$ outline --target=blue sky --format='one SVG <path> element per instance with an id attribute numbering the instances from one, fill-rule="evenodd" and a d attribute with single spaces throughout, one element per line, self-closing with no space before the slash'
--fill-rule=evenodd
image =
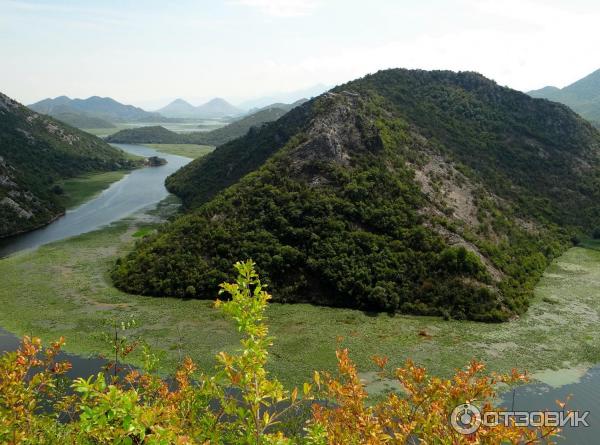
<path id="1" fill-rule="evenodd" d="M 0 0 L 0 91 L 25 103 L 64 94 L 74 97 L 109 96 L 153 109 L 179 96 L 198 104 L 209 97 L 220 96 L 236 102 L 280 91 L 291 91 L 319 84 L 334 85 L 384 68 L 395 67 L 434 69 L 474 70 L 516 89 L 527 90 L 550 84 L 563 86 L 599 68 L 598 51 L 600 44 L 600 3 L 590 0 L 411 0 L 185 0 L 181 1 L 131 0 Z"/>

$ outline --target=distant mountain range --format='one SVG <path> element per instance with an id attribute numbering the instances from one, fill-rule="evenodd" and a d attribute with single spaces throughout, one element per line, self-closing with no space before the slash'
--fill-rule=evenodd
<path id="1" fill-rule="evenodd" d="M 568 86 L 561 89 L 553 86 L 548 86 L 541 89 L 528 92 L 529 95 L 536 98 L 543 98 L 562 103 L 568 106 L 585 118 L 593 122 L 595 125 L 600 126 L 600 69 Z"/>
<path id="2" fill-rule="evenodd" d="M 0 238 L 12 235 L 42 226 L 64 212 L 59 199 L 61 189 L 53 186 L 57 180 L 93 171 L 107 171 L 133 167 L 132 162 L 127 159 L 122 151 L 112 147 L 97 137 L 64 125 L 53 118 L 33 111 L 0 93 Z"/>
<path id="3" fill-rule="evenodd" d="M 109 142 L 122 143 L 149 143 L 182 144 L 188 143 L 218 146 L 244 135 L 253 127 L 258 127 L 265 123 L 275 121 L 292 109 L 304 103 L 307 99 L 303 99 L 291 104 L 273 104 L 241 118 L 223 127 L 207 132 L 196 132 L 185 134 L 180 134 L 169 130 L 161 126 L 142 127 L 122 130 L 105 139 Z"/>
<path id="4" fill-rule="evenodd" d="M 180 97 L 156 111 L 150 112 L 136 106 L 123 104 L 109 97 L 92 96 L 86 99 L 72 99 L 66 96 L 45 99 L 29 105 L 29 108 L 39 113 L 46 114 L 77 128 L 89 129 L 94 128 L 114 128 L 116 124 L 125 122 L 130 123 L 156 123 L 177 121 L 183 119 L 213 119 L 240 118 L 247 114 L 251 114 L 266 108 L 288 109 L 289 105 L 305 97 L 309 98 L 318 95 L 329 88 L 323 85 L 317 85 L 310 88 L 287 93 L 281 93 L 248 101 L 237 107 L 222 98 L 215 98 L 199 106 L 194 106 Z"/>
<path id="5" fill-rule="evenodd" d="M 148 112 L 138 107 L 123 104 L 111 98 L 94 96 L 84 99 L 72 99 L 66 96 L 62 96 L 52 99 L 48 98 L 30 105 L 29 108 L 39 113 L 47 114 L 78 128 L 109 128 L 114 127 L 113 123 L 124 122 L 162 122 L 166 119 L 158 113 Z"/>
<path id="6" fill-rule="evenodd" d="M 180 98 L 175 100 L 166 106 L 156 111 L 165 117 L 176 118 L 198 118 L 203 119 L 220 118 L 241 115 L 244 111 L 238 108 L 221 98 L 215 98 L 206 103 L 199 106 L 194 106 Z"/>

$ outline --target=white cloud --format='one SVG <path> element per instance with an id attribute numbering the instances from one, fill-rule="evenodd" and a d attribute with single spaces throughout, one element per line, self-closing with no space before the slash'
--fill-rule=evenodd
<path id="1" fill-rule="evenodd" d="M 260 12 L 270 16 L 281 17 L 295 17 L 308 15 L 316 9 L 317 5 L 317 0 L 232 0 L 230 3 L 241 5 L 258 9 Z"/>

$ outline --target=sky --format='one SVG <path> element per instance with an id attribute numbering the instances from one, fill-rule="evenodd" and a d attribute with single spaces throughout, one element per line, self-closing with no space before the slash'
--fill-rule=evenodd
<path id="1" fill-rule="evenodd" d="M 67 95 L 71 97 L 105 96 L 151 109 L 157 108 L 180 96 L 196 105 L 212 97 L 223 97 L 234 103 L 274 93 L 304 89 L 317 84 L 336 85 L 378 70 L 395 67 L 478 71 L 502 85 L 525 91 L 551 85 L 562 87 L 600 68 L 597 57 L 600 46 L 600 2 L 594 0 L 161 0 L 0 0 L 0 91 L 26 104 L 48 97 Z"/>

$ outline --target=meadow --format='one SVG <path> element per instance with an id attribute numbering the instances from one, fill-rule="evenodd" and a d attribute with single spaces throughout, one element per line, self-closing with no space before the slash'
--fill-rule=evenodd
<path id="1" fill-rule="evenodd" d="M 193 159 L 203 156 L 213 151 L 215 147 L 206 145 L 188 144 L 141 144 L 155 149 L 160 152 L 181 156 Z"/>
<path id="2" fill-rule="evenodd" d="M 536 288 L 534 301 L 526 315 L 507 323 L 491 324 L 463 321 L 445 321 L 438 318 L 367 313 L 356 310 L 321 307 L 303 304 L 270 304 L 268 311 L 268 322 L 275 339 L 268 368 L 287 384 L 296 384 L 306 380 L 314 369 L 332 369 L 335 365 L 335 348 L 341 346 L 349 348 L 365 380 L 372 383 L 372 390 L 385 389 L 385 385 L 373 378 L 375 367 L 369 358 L 375 354 L 388 356 L 392 365 L 401 365 L 409 356 L 435 374 L 448 376 L 474 358 L 483 361 L 491 371 L 507 371 L 514 367 L 536 373 L 543 380 L 574 377 L 573 369 L 582 370 L 600 361 L 600 350 L 596 340 L 600 335 L 599 313 L 600 309 L 600 243 L 589 242 L 583 246 L 572 248 L 551 265 Z M 189 355 L 205 370 L 213 370 L 216 352 L 236 349 L 239 339 L 231 324 L 213 307 L 213 301 L 146 297 L 126 294 L 111 286 L 108 274 L 116 258 L 131 249 L 133 242 L 154 230 L 160 218 L 155 213 L 136 215 L 100 230 L 44 246 L 35 251 L 23 252 L 0 261 L 0 306 L 0 326 L 18 335 L 33 334 L 49 341 L 63 335 L 67 338 L 66 351 L 86 355 L 109 352 L 101 336 L 109 319 L 125 320 L 133 318 L 140 324 L 135 333 L 143 337 L 162 355 L 161 370 L 170 373 L 182 357 Z M 159 208 L 172 209 L 174 205 L 167 203 Z"/>
<path id="3" fill-rule="evenodd" d="M 124 170 L 107 172 L 93 173 L 63 180 L 57 183 L 62 189 L 64 194 L 60 195 L 60 203 L 67 209 L 76 207 L 93 198 L 107 188 L 113 183 L 124 177 L 129 172 Z"/>

